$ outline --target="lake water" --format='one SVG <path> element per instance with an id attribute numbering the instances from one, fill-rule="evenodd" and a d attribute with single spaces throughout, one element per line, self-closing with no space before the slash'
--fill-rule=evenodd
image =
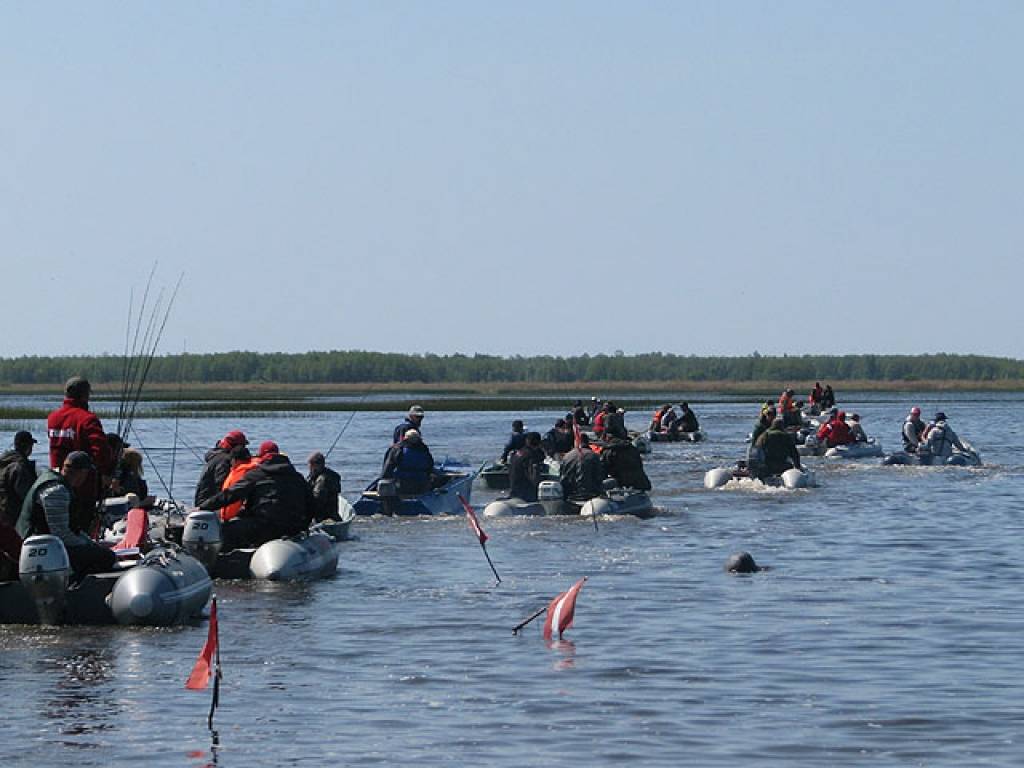
<path id="1" fill-rule="evenodd" d="M 984 468 L 882 468 L 876 459 L 838 465 L 812 458 L 821 487 L 796 492 L 704 490 L 701 477 L 708 468 L 735 462 L 758 410 L 754 403 L 692 403 L 710 439 L 705 444 L 657 444 L 646 462 L 660 514 L 652 520 L 602 519 L 597 532 L 589 521 L 565 518 L 484 520 L 490 553 L 504 581 L 498 587 L 464 519 L 357 519 L 334 579 L 312 584 L 218 583 L 224 682 L 213 735 L 205 726 L 210 695 L 182 688 L 206 636 L 206 622 L 170 629 L 0 627 L 0 694 L 4 700 L 0 760 L 6 765 L 111 766 L 143 760 L 151 766 L 410 765 L 771 765 L 1016 766 L 1024 762 L 1024 632 L 1021 561 L 1024 395 L 936 394 L 867 395 L 842 405 L 861 414 L 865 428 L 893 450 L 909 405 L 945 410 L 954 428 L 981 452 Z M 272 437 L 301 464 L 310 451 L 329 447 L 348 415 L 305 413 L 180 422 L 180 439 L 199 454 L 230 428 L 243 428 L 254 443 Z M 498 453 L 512 419 L 522 414 L 529 427 L 545 431 L 559 413 L 429 413 L 422 428 L 436 458 L 448 455 L 477 465 Z M 373 479 L 400 411 L 357 414 L 331 458 L 351 499 Z M 565 642 L 547 645 L 538 620 L 515 638 L 510 628 L 583 576 L 589 576 Z M 156 464 L 145 473 L 155 493 L 170 479 L 173 420 L 144 420 L 133 443 L 148 449 Z M 190 500 L 201 464 L 184 448 L 174 460 L 174 495 Z M 721 568 L 728 554 L 745 548 L 772 570 L 750 576 L 728 576 Z M 495 494 L 476 488 L 473 501 L 480 507 Z M 626 424 L 641 429 L 649 414 L 635 413 Z"/>

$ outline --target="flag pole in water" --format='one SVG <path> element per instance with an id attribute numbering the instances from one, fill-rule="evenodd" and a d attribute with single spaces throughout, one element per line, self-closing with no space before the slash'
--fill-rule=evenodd
<path id="1" fill-rule="evenodd" d="M 212 699 L 208 719 L 208 728 L 212 729 L 213 714 L 219 705 L 219 689 L 222 676 L 219 649 L 219 637 L 217 615 L 217 599 L 215 595 L 211 598 L 211 606 L 208 633 L 207 639 L 184 687 L 193 690 L 204 690 L 210 682 L 212 668 L 214 682 Z"/>
<path id="2" fill-rule="evenodd" d="M 501 579 L 486 549 L 486 542 L 489 538 L 480 525 L 479 521 L 472 507 L 461 493 L 456 495 L 466 511 L 467 517 L 470 527 L 476 535 L 490 567 L 495 576 L 497 581 L 496 585 L 501 583 Z"/>
<path id="3" fill-rule="evenodd" d="M 558 595 L 545 607 L 540 609 L 511 630 L 513 635 L 517 635 L 520 630 L 544 613 L 547 612 L 543 633 L 545 639 L 550 640 L 554 631 L 557 631 L 560 640 L 564 631 L 572 626 L 577 595 L 588 577 L 583 577 L 568 590 Z"/>

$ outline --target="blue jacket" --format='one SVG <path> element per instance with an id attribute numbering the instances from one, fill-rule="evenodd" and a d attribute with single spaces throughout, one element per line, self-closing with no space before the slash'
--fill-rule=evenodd
<path id="1" fill-rule="evenodd" d="M 525 446 L 525 432 L 512 432 L 503 449 L 501 456 L 501 462 L 504 463 L 510 454 Z"/>

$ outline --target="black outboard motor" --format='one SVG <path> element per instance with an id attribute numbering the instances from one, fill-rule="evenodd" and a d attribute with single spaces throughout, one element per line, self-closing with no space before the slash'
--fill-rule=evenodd
<path id="1" fill-rule="evenodd" d="M 31 596 L 35 604 L 41 624 L 57 624 L 61 622 L 65 608 L 66 592 L 71 572 L 69 558 L 63 542 L 56 536 L 47 534 L 31 536 L 24 541 L 19 560 L 19 579 Z"/>
<path id="2" fill-rule="evenodd" d="M 223 543 L 220 518 L 217 512 L 213 511 L 197 510 L 187 516 L 182 536 L 182 546 L 185 551 L 203 564 L 208 573 L 212 575 Z"/>
<path id="3" fill-rule="evenodd" d="M 398 493 L 396 481 L 391 478 L 381 478 L 377 484 L 377 492 L 381 502 L 381 506 L 383 514 L 393 516 L 398 510 L 400 506 L 400 499 Z"/>

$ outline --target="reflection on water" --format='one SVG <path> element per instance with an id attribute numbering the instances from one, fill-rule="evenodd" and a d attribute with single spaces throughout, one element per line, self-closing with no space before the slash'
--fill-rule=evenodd
<path id="1" fill-rule="evenodd" d="M 979 469 L 882 468 L 877 462 L 828 463 L 812 459 L 821 487 L 803 492 L 735 493 L 703 490 L 703 472 L 739 458 L 757 406 L 739 403 L 693 404 L 711 439 L 699 444 L 657 444 L 646 462 L 660 514 L 652 520 L 602 518 L 598 529 L 580 519 L 487 519 L 488 551 L 504 581 L 498 586 L 463 519 L 359 519 L 334 579 L 312 584 L 222 583 L 217 586 L 224 677 L 214 733 L 205 728 L 210 698 L 182 688 L 207 634 L 204 622 L 172 629 L 0 627 L 0 693 L 7 702 L 0 758 L 5 765 L 203 765 L 490 765 L 736 765 L 1015 765 L 1019 759 L 1024 686 L 1014 672 L 1024 660 L 1019 598 L 1024 582 L 1016 545 L 1024 531 L 1021 447 L 1024 401 L 1016 395 L 965 400 L 944 396 L 869 397 L 855 404 L 867 429 L 893 449 L 908 405 L 943 406 L 958 432 L 978 447 L 987 465 Z M 230 428 L 241 427 L 255 443 L 271 437 L 297 458 L 329 445 L 347 414 L 315 414 L 299 419 L 276 416 L 182 422 L 193 445 L 207 446 Z M 476 465 L 496 455 L 515 414 L 428 414 L 423 431 L 436 456 L 457 455 Z M 392 413 L 358 413 L 332 458 L 350 498 L 372 480 L 404 402 Z M 585 573 L 593 577 L 577 602 L 573 627 L 561 641 L 544 642 L 539 620 L 513 637 L 509 630 Z M 746 550 L 772 571 L 737 578 L 722 571 L 729 553 Z M 178 452 L 175 495 L 189 499 L 200 463 L 188 452 Z M 173 422 L 147 420 L 137 423 L 143 444 L 168 446 Z M 559 413 L 526 413 L 528 427 L 544 431 Z M 170 451 L 153 455 L 163 478 L 170 477 Z M 478 508 L 494 495 L 478 488 L 472 498 Z M 635 427 L 647 412 L 627 417 Z"/>

